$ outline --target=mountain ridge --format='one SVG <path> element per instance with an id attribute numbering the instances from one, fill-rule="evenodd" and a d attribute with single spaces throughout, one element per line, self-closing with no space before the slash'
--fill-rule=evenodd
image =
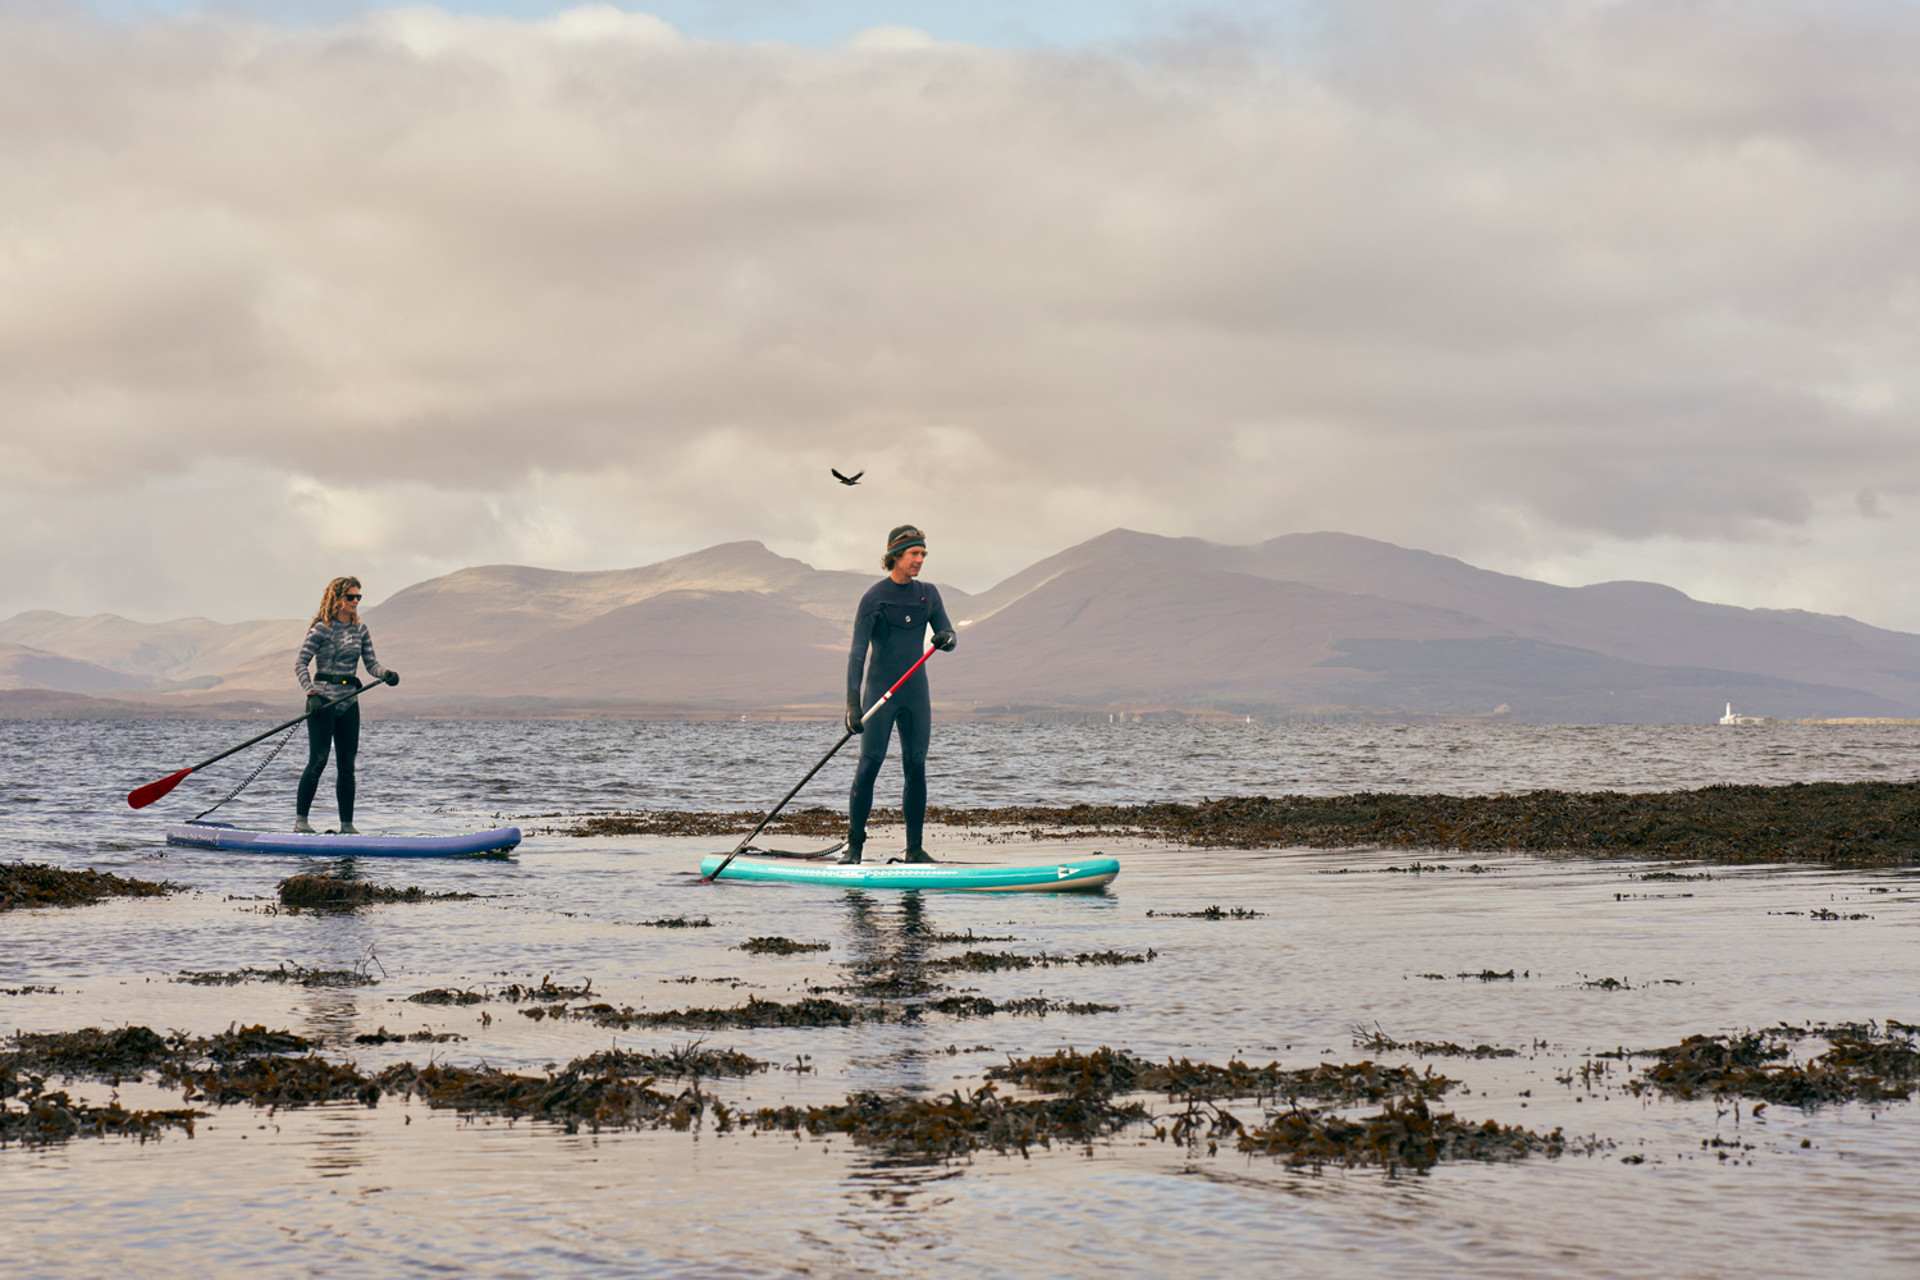
<path id="1" fill-rule="evenodd" d="M 1663 584 L 1621 581 L 1569 588 L 1482 569 L 1454 558 L 1337 532 L 1297 533 L 1239 546 L 1115 529 L 1038 561 L 977 594 L 939 584 L 962 634 L 959 650 L 930 667 L 935 700 L 950 711 L 1016 704 L 1074 710 L 1126 703 L 1275 716 L 1328 707 L 1373 715 L 1444 715 L 1580 722 L 1714 719 L 1727 700 L 1756 715 L 1909 717 L 1920 713 L 1920 638 L 1835 615 L 1703 603 Z M 850 614 L 878 571 L 821 570 L 752 541 L 735 541 L 630 569 L 567 571 L 515 565 L 478 565 L 409 585 L 364 611 L 382 659 L 407 677 L 386 701 L 392 707 L 672 706 L 724 713 L 789 709 L 829 714 L 840 698 Z M 106 614 L 82 620 L 39 610 L 0 621 L 0 643 L 32 647 L 0 672 L 18 688 L 82 685 L 167 706 L 290 698 L 301 621 L 135 623 Z M 91 663 L 97 670 L 52 667 L 47 658 Z"/>

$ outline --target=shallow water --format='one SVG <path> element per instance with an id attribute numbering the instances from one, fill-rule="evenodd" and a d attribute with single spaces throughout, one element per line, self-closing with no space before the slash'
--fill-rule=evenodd
<path id="1" fill-rule="evenodd" d="M 1029 804 L 1189 802 L 1210 796 L 1375 792 L 1489 794 L 1541 789 L 1653 791 L 1732 783 L 1780 784 L 1826 780 L 1911 780 L 1920 776 L 1920 725 L 1796 726 L 1315 726 L 1145 723 L 1139 724 L 941 724 L 929 759 L 932 802 L 965 807 Z M 630 808 L 752 810 L 771 804 L 833 745 L 838 729 L 818 723 L 719 722 L 381 721 L 370 717 L 362 729 L 359 810 L 361 828 L 427 832 L 466 830 L 477 820 L 512 815 Z M 82 848 L 99 839 L 148 840 L 158 820 L 187 819 L 226 796 L 273 748 L 265 743 L 195 775 L 153 809 L 135 814 L 120 801 L 126 792 L 270 728 L 271 722 L 219 721 L 117 722 L 0 721 L 0 855 L 17 839 L 51 840 Z M 245 826 L 289 823 L 294 785 L 304 762 L 305 737 L 296 737 L 251 786 L 215 816 Z M 829 762 L 795 804 L 843 807 L 855 761 L 850 747 Z M 879 803 L 897 803 L 897 772 L 882 774 Z M 333 809 L 330 773 L 316 803 L 316 820 Z"/>
<path id="2" fill-rule="evenodd" d="M 864 959 L 963 950 L 926 941 L 934 933 L 1012 936 L 982 950 L 1156 952 L 1148 965 L 947 976 L 956 990 L 1119 1004 L 1117 1013 L 715 1033 L 706 1040 L 793 1068 L 707 1086 L 730 1102 L 837 1101 L 856 1089 L 965 1089 L 1004 1057 L 1109 1044 L 1149 1057 L 1355 1062 L 1354 1031 L 1521 1049 L 1514 1060 L 1411 1059 L 1461 1081 L 1442 1109 L 1598 1140 L 1595 1153 L 1437 1168 L 1428 1176 L 1292 1171 L 1272 1159 L 1174 1146 L 1136 1130 L 1109 1144 L 928 1164 L 787 1134 L 563 1133 L 555 1125 L 467 1120 L 399 1099 L 279 1111 L 214 1107 L 195 1135 L 0 1149 L 0 1271 L 40 1275 L 328 1272 L 635 1275 L 1249 1273 L 1423 1276 L 1913 1274 L 1920 1271 L 1920 1214 L 1902 1188 L 1920 1159 L 1915 1103 L 1799 1110 L 1634 1097 L 1619 1087 L 1632 1062 L 1584 1087 L 1590 1053 L 1785 1022 L 1919 1019 L 1920 886 L 1909 873 L 1713 867 L 1707 881 L 1641 881 L 1642 864 L 1540 858 L 1422 857 L 1451 869 L 1410 875 L 1405 851 L 1210 851 L 1049 840 L 1038 858 L 1102 849 L 1122 857 L 1123 874 L 1106 895 L 990 897 L 699 883 L 692 869 L 715 842 L 535 836 L 508 862 L 362 862 L 356 871 L 379 882 L 493 895 L 324 915 L 274 913 L 274 884 L 309 862 L 164 849 L 159 828 L 212 802 L 177 793 L 157 813 L 129 814 L 118 793 L 246 735 L 234 726 L 0 724 L 0 856 L 175 880 L 190 894 L 0 915 L 0 988 L 54 986 L 56 994 L 0 995 L 0 1032 L 136 1023 L 205 1035 L 237 1021 L 298 1030 L 369 1070 L 411 1058 L 537 1070 L 609 1046 L 662 1050 L 695 1036 L 520 1017 L 513 1004 L 423 1007 L 404 998 L 427 987 L 589 979 L 604 998 L 649 1010 L 797 998 Z M 954 803 L 1170 798 L 1252 791 L 1459 790 L 1913 776 L 1920 735 L 1897 729 L 1319 730 L 958 726 L 942 732 L 935 798 Z M 362 773 L 364 828 L 462 830 L 491 815 L 647 805 L 748 808 L 766 779 L 818 754 L 821 726 L 449 725 L 371 723 Z M 180 971 L 272 966 L 364 969 L 376 981 L 360 988 L 198 987 L 168 980 Z M 353 1046 L 350 1037 L 379 1028 L 459 1032 L 460 1043 Z M 269 776 L 237 804 L 241 821 L 272 820 L 289 787 Z M 766 933 L 831 944 L 828 952 L 781 958 L 736 949 Z M 936 832 L 945 855 L 1013 860 L 1024 850 Z M 1215 905 L 1260 910 L 1263 919 L 1209 921 L 1165 916 Z M 127 1105 L 178 1105 L 178 1094 L 129 1085 Z M 710 917 L 713 928 L 662 930 L 640 922 L 679 915 Z"/>

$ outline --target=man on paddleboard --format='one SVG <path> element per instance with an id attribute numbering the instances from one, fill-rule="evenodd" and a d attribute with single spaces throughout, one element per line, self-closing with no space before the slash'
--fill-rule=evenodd
<path id="1" fill-rule="evenodd" d="M 312 832 L 308 814 L 332 747 L 336 762 L 336 789 L 340 834 L 354 835 L 355 761 L 358 743 L 360 715 L 357 696 L 326 706 L 349 687 L 357 691 L 362 686 L 355 670 L 363 662 L 369 675 L 392 686 L 400 681 L 397 673 L 383 667 L 377 659 L 366 625 L 359 620 L 357 610 L 363 593 L 359 579 L 340 576 L 329 583 L 295 663 L 295 676 L 307 695 L 310 756 L 297 791 L 295 832 Z M 325 687 L 326 693 L 316 689 L 316 682 Z"/>
<path id="2" fill-rule="evenodd" d="M 921 845 L 927 798 L 925 767 L 931 728 L 930 688 L 924 666 L 863 723 L 862 709 L 872 704 L 921 658 L 930 626 L 934 647 L 951 652 L 957 641 L 937 587 L 917 581 L 927 555 L 925 535 L 913 525 L 901 525 L 890 533 L 881 566 L 889 573 L 865 593 L 856 612 L 848 668 L 846 725 L 849 732 L 861 734 L 861 753 L 850 797 L 848 840 L 842 863 L 861 863 L 875 784 L 893 731 L 898 727 L 905 778 L 903 806 L 907 837 L 906 862 L 932 862 Z"/>

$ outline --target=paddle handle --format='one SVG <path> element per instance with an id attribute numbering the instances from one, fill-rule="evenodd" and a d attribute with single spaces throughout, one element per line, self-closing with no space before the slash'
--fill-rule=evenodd
<path id="1" fill-rule="evenodd" d="M 766 815 L 747 836 L 743 838 L 710 875 L 702 878 L 710 883 L 756 838 L 773 819 L 855 734 L 849 729 L 834 745 Z M 935 648 L 930 644 L 920 657 L 862 716 L 863 721 L 880 709 L 935 652 Z"/>

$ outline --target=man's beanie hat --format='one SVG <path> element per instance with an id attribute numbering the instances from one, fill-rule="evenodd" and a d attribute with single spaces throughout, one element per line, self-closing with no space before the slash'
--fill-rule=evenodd
<path id="1" fill-rule="evenodd" d="M 893 529 L 889 535 L 886 554 L 890 556 L 897 555 L 914 546 L 926 547 L 925 533 L 913 525 L 902 525 Z"/>

